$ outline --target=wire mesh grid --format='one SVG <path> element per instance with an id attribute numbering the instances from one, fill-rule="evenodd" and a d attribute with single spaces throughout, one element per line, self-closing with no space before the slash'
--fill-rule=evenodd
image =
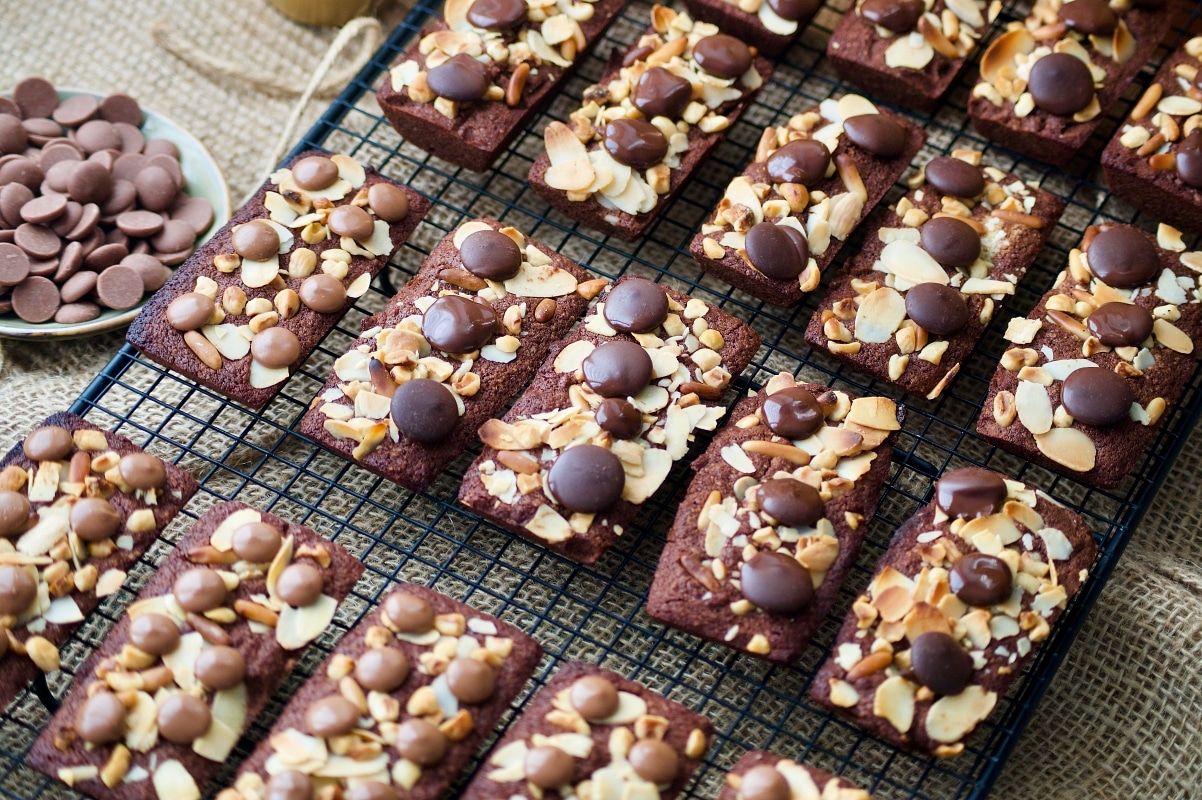
<path id="1" fill-rule="evenodd" d="M 619 671 L 709 716 L 718 739 L 689 795 L 702 799 L 716 795 L 725 770 L 748 748 L 766 748 L 842 775 L 881 798 L 981 798 L 987 793 L 1125 544 L 1184 441 L 1202 402 L 1202 376 L 1196 373 L 1131 475 L 1115 492 L 1091 489 L 990 447 L 974 435 L 973 424 L 1004 343 L 1000 335 L 1009 318 L 1031 309 L 1089 225 L 1107 218 L 1152 225 L 1091 180 L 1101 147 L 1168 51 L 1162 48 L 1082 154 L 1063 171 L 1024 161 L 975 137 L 963 112 L 974 70 L 967 70 L 934 118 L 922 119 L 929 137 L 921 159 L 966 146 L 985 151 L 985 160 L 1068 199 L 1068 209 L 1019 290 L 945 393 L 935 402 L 901 395 L 810 349 L 801 336 L 819 293 L 794 310 L 767 306 L 700 273 L 684 248 L 753 150 L 761 130 L 844 90 L 821 54 L 846 0 L 823 9 L 707 165 L 640 242 L 611 241 L 554 213 L 529 189 L 524 176 L 543 145 L 539 134 L 548 118 L 566 119 L 587 85 L 598 77 L 607 51 L 633 42 L 647 23 L 649 5 L 631 2 L 563 93 L 487 174 L 462 172 L 401 141 L 381 115 L 373 96 L 387 69 L 439 5 L 423 0 L 295 149 L 319 146 L 352 154 L 433 198 L 433 209 L 379 280 L 262 413 L 251 412 L 122 349 L 72 409 L 180 464 L 202 480 L 200 494 L 131 573 L 130 586 L 107 600 L 63 647 L 63 672 L 25 693 L 0 716 L 0 795 L 17 798 L 74 797 L 74 793 L 25 767 L 22 757 L 79 666 L 188 525 L 215 502 L 236 498 L 305 524 L 342 545 L 364 562 L 368 570 L 328 631 L 309 651 L 241 743 L 210 794 L 230 780 L 234 767 L 264 735 L 281 707 L 348 629 L 399 579 L 423 583 L 501 617 L 534 634 L 548 652 L 535 681 L 540 686 L 562 660 L 585 660 Z M 683 289 L 750 322 L 765 343 L 737 388 L 748 391 L 779 370 L 860 393 L 881 393 L 904 401 L 909 410 L 884 495 L 860 558 L 817 637 L 794 667 L 775 667 L 653 623 L 642 610 L 659 551 L 690 476 L 686 458 L 615 547 L 592 568 L 578 566 L 482 521 L 454 503 L 459 481 L 474 452 L 460 459 L 426 493 L 407 492 L 320 448 L 294 430 L 335 360 L 357 336 L 361 320 L 380 308 L 444 234 L 465 219 L 485 215 L 502 219 L 608 278 L 636 272 Z M 1089 582 L 1025 673 L 957 759 L 939 761 L 901 751 L 866 735 L 808 700 L 809 682 L 828 651 L 839 623 L 899 524 L 928 498 L 933 480 L 946 469 L 970 464 L 987 465 L 1029 481 L 1084 514 L 1097 535 L 1102 555 Z M 1201 12 L 1195 7 L 1174 31 L 1177 42 L 1198 25 Z M 827 276 L 858 247 L 854 237 Z M 1002 16 L 1013 19 L 1022 10 L 1007 4 Z"/>

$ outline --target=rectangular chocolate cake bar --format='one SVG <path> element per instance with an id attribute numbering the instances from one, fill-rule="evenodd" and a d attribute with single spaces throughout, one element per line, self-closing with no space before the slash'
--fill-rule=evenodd
<path id="1" fill-rule="evenodd" d="M 1199 129 L 1202 118 L 1202 35 L 1189 40 L 1166 61 L 1102 154 L 1102 162 L 1107 184 L 1113 194 L 1145 211 L 1155 219 L 1191 232 L 1202 232 L 1202 134 Z"/>
<path id="2" fill-rule="evenodd" d="M 648 596 L 647 613 L 653 618 L 706 639 L 782 664 L 798 660 L 836 598 L 842 581 L 856 558 L 889 472 L 893 446 L 905 411 L 883 396 L 858 398 L 814 384 L 797 384 L 789 372 L 774 376 L 760 393 L 741 401 L 703 455 L 692 463 L 696 474 L 678 511 Z"/>
<path id="3" fill-rule="evenodd" d="M 810 766 L 787 759 L 770 752 L 753 750 L 745 753 L 727 774 L 718 800 L 778 800 L 783 797 L 792 800 L 872 800 L 869 794 L 844 779 Z"/>
<path id="4" fill-rule="evenodd" d="M 240 770 L 233 787 L 218 793 L 217 800 L 269 800 L 304 790 L 300 797 L 366 798 L 407 798 L 411 800 L 438 800 L 459 777 L 538 666 L 543 651 L 533 639 L 515 627 L 424 587 L 401 584 L 368 616 L 351 630 L 321 667 L 292 698 L 271 730 Z"/>
<path id="5" fill-rule="evenodd" d="M 584 269 L 548 247 L 493 219 L 468 221 L 447 235 L 432 251 L 419 272 L 378 314 L 364 321 L 362 335 L 335 364 L 334 370 L 302 421 L 300 430 L 325 446 L 414 491 L 424 490 L 474 440 L 479 426 L 500 413 L 532 377 L 554 343 L 564 337 L 605 282 L 600 279 L 590 281 Z"/>
<path id="6" fill-rule="evenodd" d="M 120 590 L 130 569 L 198 489 L 196 480 L 181 468 L 149 455 L 123 436 L 107 432 L 72 414 L 58 413 L 48 418 L 0 460 L 0 576 L 6 588 L 0 610 L 6 637 L 0 652 L 0 707 L 5 706 L 40 673 L 59 670 L 59 645 L 106 597 Z"/>
<path id="7" fill-rule="evenodd" d="M 987 440 L 1022 457 L 1094 486 L 1116 487 L 1141 460 L 1166 409 L 1177 400 L 1195 366 L 1194 351 L 1202 340 L 1202 281 L 1197 266 L 1202 264 L 1202 252 L 1187 252 L 1178 231 L 1163 224 L 1156 238 L 1130 225 L 1105 224 L 1088 228 L 1080 247 L 1070 252 L 1068 267 L 1027 318 L 1012 319 L 1004 336 L 1013 345 L 1005 352 L 991 382 L 976 430 Z"/>
<path id="8" fill-rule="evenodd" d="M 393 182 L 348 156 L 312 151 L 301 154 L 277 171 L 213 238 L 203 245 L 147 303 L 127 332 L 127 341 L 149 358 L 253 409 L 265 406 L 358 297 L 362 296 L 393 253 L 411 234 L 429 208 L 429 201 L 408 187 Z"/>
<path id="9" fill-rule="evenodd" d="M 524 711 L 493 750 L 462 796 L 462 800 L 540 800 L 553 791 L 561 797 L 589 797 L 605 800 L 646 797 L 673 800 L 681 793 L 707 751 L 714 730 L 708 720 L 695 712 L 614 673 L 589 664 L 574 662 L 565 664 L 536 696 L 528 702 Z"/>
<path id="10" fill-rule="evenodd" d="M 1167 9 L 1137 8 L 1126 2 L 1104 7 L 1096 0 L 1035 0 L 1026 19 L 1010 23 L 1007 31 L 992 42 L 981 57 L 981 77 L 969 98 L 968 111 L 976 129 L 990 141 L 1032 158 L 1052 164 L 1067 164 L 1088 140 L 1169 31 L 1173 16 Z"/>
<path id="11" fill-rule="evenodd" d="M 476 172 L 488 170 L 508 145 L 547 104 L 585 58 L 624 5 L 620 0 L 566 0 L 560 3 L 531 0 L 447 0 L 442 19 L 430 25 L 390 71 L 377 92 L 377 99 L 387 119 L 405 140 L 449 162 Z"/>
<path id="12" fill-rule="evenodd" d="M 973 52 L 992 26 L 1002 7 L 1000 0 L 934 0 L 936 2 L 856 3 L 843 14 L 827 45 L 827 57 L 841 78 L 876 98 L 926 114 L 932 113 Z"/>
<path id="13" fill-rule="evenodd" d="M 582 107 L 570 114 L 570 123 L 551 122 L 544 132 L 546 151 L 534 162 L 529 174 L 530 185 L 556 210 L 602 233 L 631 241 L 641 236 L 725 135 L 772 72 L 769 61 L 754 56 L 746 44 L 708 23 L 698 22 L 665 6 L 655 5 L 652 12 L 652 26 L 627 51 L 613 51 L 600 81 L 585 91 Z"/>
<path id="14" fill-rule="evenodd" d="M 722 31 L 743 41 L 767 58 L 777 58 L 785 54 L 789 47 L 822 6 L 821 0 L 684 0 L 684 5 L 694 18 L 717 25 Z"/>
<path id="15" fill-rule="evenodd" d="M 881 111 L 863 96 L 848 94 L 839 99 L 827 99 L 813 109 L 793 116 L 786 125 L 766 128 L 761 137 L 753 162 L 730 182 L 714 214 L 690 243 L 690 253 L 704 271 L 760 299 L 782 306 L 794 306 L 818 286 L 822 270 L 832 261 L 846 240 L 901 175 L 926 138 L 921 129 L 897 115 Z"/>
<path id="16" fill-rule="evenodd" d="M 981 152 L 957 149 L 952 156 L 931 159 L 910 182 L 911 190 L 892 207 L 878 209 L 866 225 L 869 230 L 862 249 L 836 274 L 806 332 L 806 340 L 873 377 L 931 399 L 938 397 L 958 372 L 1002 302 L 1006 301 L 1042 249 L 1064 209 L 1065 201 L 994 167 L 981 165 Z"/>
<path id="17" fill-rule="evenodd" d="M 697 430 L 714 430 L 727 409 L 722 399 L 731 380 L 746 368 L 761 342 L 750 326 L 706 303 L 640 277 L 625 276 L 606 292 L 577 329 L 551 353 L 528 388 L 502 420 L 488 420 L 479 430 L 484 450 L 465 474 L 459 495 L 460 502 L 517 534 L 582 563 L 594 564 L 633 520 L 641 504 L 659 489 L 675 462 L 685 457 Z"/>
<path id="18" fill-rule="evenodd" d="M 364 567 L 344 550 L 310 530 L 234 501 L 218 505 L 202 516 L 162 564 L 98 650 L 82 665 L 69 695 L 31 748 L 29 765 L 98 800 L 197 800 L 300 656 L 301 649 L 324 632 Z"/>
<path id="19" fill-rule="evenodd" d="M 856 599 L 837 636 L 831 654 L 814 679 L 811 696 L 821 704 L 843 714 L 869 732 L 896 745 L 948 758 L 964 751 L 965 742 L 994 709 L 1087 578 L 1097 551 L 1093 538 L 1082 518 L 1028 485 L 978 467 L 946 472 L 935 486 L 935 499 L 899 527 L 868 588 Z"/>

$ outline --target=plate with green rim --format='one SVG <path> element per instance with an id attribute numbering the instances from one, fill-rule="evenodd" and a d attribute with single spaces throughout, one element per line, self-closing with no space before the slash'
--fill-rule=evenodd
<path id="1" fill-rule="evenodd" d="M 195 241 L 197 249 L 228 221 L 232 212 L 228 188 L 223 175 L 215 160 L 202 143 L 190 133 L 163 115 L 143 106 L 144 120 L 140 130 L 147 139 L 165 139 L 174 143 L 179 150 L 181 169 L 185 179 L 185 190 L 189 195 L 207 198 L 213 207 L 214 217 L 210 227 Z M 126 310 L 103 310 L 97 318 L 83 323 L 66 324 L 53 322 L 31 323 L 22 320 L 13 312 L 0 314 L 0 337 L 16 339 L 64 339 L 84 337 L 119 329 L 131 323 L 151 295 L 147 293 L 138 305 Z M 89 90 L 58 88 L 59 102 L 77 95 L 89 95 L 101 100 L 108 95 Z M 3 92 L 0 96 L 11 98 L 11 90 Z"/>

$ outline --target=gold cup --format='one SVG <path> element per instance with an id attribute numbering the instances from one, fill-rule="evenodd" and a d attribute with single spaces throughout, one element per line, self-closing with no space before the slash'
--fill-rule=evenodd
<path id="1" fill-rule="evenodd" d="M 283 14 L 300 23 L 306 25 L 340 27 L 352 18 L 373 15 L 383 0 L 269 0 Z"/>

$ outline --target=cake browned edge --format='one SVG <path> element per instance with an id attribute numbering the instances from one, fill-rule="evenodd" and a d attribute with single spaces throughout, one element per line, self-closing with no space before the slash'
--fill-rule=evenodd
<path id="1" fill-rule="evenodd" d="M 691 756 L 686 754 L 692 730 L 700 730 L 707 743 L 712 740 L 713 727 L 709 720 L 696 712 L 615 673 L 590 664 L 579 662 L 568 662 L 561 666 L 551 679 L 526 705 L 521 715 L 509 728 L 506 734 L 490 751 L 490 756 L 514 741 L 527 740 L 535 734 L 569 733 L 571 729 L 551 725 L 544 719 L 552 707 L 555 695 L 583 676 L 600 676 L 620 691 L 634 694 L 647 702 L 647 715 L 667 720 L 667 730 L 663 740 L 678 752 L 680 767 L 676 779 L 659 793 L 659 800 L 672 800 L 680 794 L 702 762 L 701 755 Z M 494 782 L 488 778 L 489 766 L 487 760 L 461 795 L 461 800 L 537 800 L 528 787 L 527 782 Z M 572 784 L 577 784 L 594 771 L 610 763 L 610 726 L 589 722 L 593 744 L 590 757 L 576 760 Z"/>
<path id="2" fill-rule="evenodd" d="M 696 233 L 689 246 L 689 253 L 705 272 L 757 298 L 779 306 L 795 306 L 809 294 L 802 290 L 798 278 L 783 280 L 769 277 L 755 268 L 733 248 L 723 246 L 724 254 L 721 259 L 713 259 L 704 252 L 705 233 Z M 925 141 L 924 131 L 899 115 L 882 110 L 885 116 L 898 123 L 906 133 L 906 145 L 902 155 L 890 159 L 878 157 L 853 144 L 842 134 L 833 157 L 846 153 L 851 156 L 868 192 L 857 229 L 906 169 Z M 850 234 L 842 241 L 832 236 L 827 250 L 813 258 L 819 270 L 824 270 L 840 252 Z M 752 162 L 744 169 L 743 174 L 755 181 L 769 182 L 765 162 Z M 813 190 L 826 191 L 834 187 L 845 188 L 837 172 L 817 184 Z M 818 112 L 818 105 L 806 110 Z"/>
<path id="3" fill-rule="evenodd" d="M 433 103 L 417 103 L 410 100 L 407 94 L 394 90 L 390 77 L 385 77 L 377 93 L 377 100 L 388 121 L 406 141 L 445 161 L 475 172 L 486 172 L 513 140 L 524 131 L 528 123 L 550 102 L 567 80 L 573 76 L 624 6 L 623 0 L 599 0 L 592 4 L 595 14 L 589 19 L 579 23 L 587 44 L 566 69 L 545 62 L 539 70 L 555 70 L 558 74 L 552 81 L 540 83 L 534 94 L 523 92 L 517 104 L 511 107 L 504 100 L 480 101 L 469 111 L 460 113 L 452 120 L 433 108 Z M 396 63 L 413 60 L 424 66 L 425 56 L 418 51 L 419 40 L 429 33 L 446 29 L 444 20 L 440 19 L 425 29 Z M 495 69 L 492 81 L 506 73 Z"/>
<path id="4" fill-rule="evenodd" d="M 269 178 L 213 237 L 194 252 L 165 285 L 149 299 L 128 330 L 126 340 L 145 356 L 199 384 L 254 409 L 262 409 L 282 388 L 288 380 L 258 390 L 249 385 L 250 355 L 236 361 L 223 359 L 222 369 L 215 370 L 203 363 L 184 341 L 182 333 L 171 326 L 166 317 L 167 308 L 176 297 L 194 291 L 197 277 L 204 276 L 218 282 L 218 298 L 226 285 L 241 285 L 236 272 L 229 275 L 220 272 L 212 266 L 215 255 L 234 253 L 231 241 L 233 227 L 268 215 L 263 203 L 266 193 L 276 188 Z M 317 313 L 302 303 L 294 316 L 278 324 L 294 332 L 301 343 L 300 354 L 288 370 L 293 375 L 356 300 L 348 297 L 342 310 L 332 314 Z M 370 165 L 363 164 L 366 175 L 364 187 L 383 182 L 395 185 L 405 192 L 409 202 L 409 211 L 403 219 L 389 225 L 393 251 L 407 241 L 430 207 L 430 201 L 409 187 L 381 175 Z M 371 259 L 353 256 L 345 285 L 361 274 L 378 275 L 392 257 L 390 252 Z M 340 247 L 338 239 L 332 237 L 315 244 L 300 243 L 298 230 L 298 245 L 314 251 L 319 257 L 323 251 Z M 258 289 L 244 288 L 248 297 L 274 297 L 278 290 L 269 286 Z M 315 149 L 303 152 L 287 162 L 288 167 L 309 156 L 329 156 L 327 152 Z M 289 285 L 296 290 L 301 280 L 289 278 Z M 281 266 L 287 268 L 282 257 Z"/>
<path id="5" fill-rule="evenodd" d="M 523 514 L 514 513 L 523 502 L 494 509 L 494 499 L 484 487 L 480 477 L 480 467 L 483 461 L 496 458 L 496 451 L 485 445 L 482 452 L 465 472 L 458 497 L 459 502 L 499 526 L 525 539 L 586 565 L 594 564 L 620 538 L 616 528 L 626 529 L 642 507 L 619 499 L 611 509 L 596 517 L 606 519 L 605 525 L 595 519 L 585 533 L 575 535 L 564 542 L 547 542 L 522 527 L 521 518 L 530 504 L 523 505 Z M 614 337 L 601 337 L 578 326 L 560 345 L 553 347 L 534 379 L 503 418 L 506 423 L 552 408 L 568 407 L 567 389 L 571 376 L 556 374 L 553 361 L 559 352 L 572 343 L 584 339 L 599 341 L 634 340 L 630 334 L 618 334 Z M 761 343 L 758 334 L 744 322 L 711 305 L 706 316 L 714 315 L 709 325 L 721 332 L 725 340 L 722 363 L 729 365 L 733 381 L 747 367 Z M 688 296 L 670 287 L 661 285 L 665 292 L 683 306 L 689 300 Z M 543 402 L 549 392 L 563 400 L 551 407 Z M 539 493 L 536 505 L 555 505 L 543 493 Z M 603 303 L 612 286 L 598 298 Z"/>
<path id="6" fill-rule="evenodd" d="M 337 386 L 342 381 L 332 372 L 301 421 L 301 432 L 330 450 L 412 491 L 424 491 L 475 439 L 477 430 L 483 422 L 498 415 L 528 383 L 555 343 L 564 337 L 587 308 L 589 300 L 575 292 L 556 299 L 557 311 L 550 324 L 535 322 L 536 299 L 522 298 L 528 307 L 523 323 L 522 345 L 515 360 L 505 364 L 478 359 L 472 370 L 481 375 L 481 389 L 477 394 L 464 400 L 465 412 L 455 430 L 447 439 L 436 444 L 422 444 L 400 434 L 400 441 L 394 442 L 388 437 L 363 460 L 353 459 L 354 440 L 335 437 L 324 429 L 324 417 L 319 407 L 326 391 Z M 464 267 L 453 242 L 458 227 L 448 233 L 431 252 L 417 274 L 391 299 L 385 308 L 362 323 L 361 330 L 394 325 L 414 310 L 413 301 L 426 295 L 442 269 Z M 581 283 L 589 279 L 588 273 L 574 262 L 531 237 L 526 237 L 527 243 L 534 245 L 552 259 L 554 266 L 569 272 Z M 499 319 L 517 294 L 492 303 Z M 360 337 L 347 348 L 348 352 L 363 344 L 370 344 L 374 338 Z M 496 230 L 505 226 L 496 220 L 480 218 Z"/>
<path id="7" fill-rule="evenodd" d="M 112 747 L 86 747 L 74 734 L 74 719 L 84 700 L 95 668 L 103 659 L 116 655 L 128 640 L 129 617 L 125 614 L 76 673 L 76 679 L 68 696 L 31 746 L 28 757 L 28 765 L 57 780 L 60 767 L 90 765 L 103 768 L 109 759 Z M 276 644 L 273 634 L 248 634 L 257 646 L 250 652 L 242 648 L 248 640 L 234 641 L 247 660 L 247 710 L 245 731 L 264 711 L 270 699 L 305 650 L 287 651 Z M 208 545 L 210 535 L 227 516 L 252 506 L 237 501 L 218 504 L 201 516 L 157 569 L 139 594 L 137 600 L 170 594 L 176 576 L 196 565 L 184 556 L 190 549 Z M 321 569 L 325 582 L 324 592 L 341 602 L 348 596 L 364 569 L 361 563 L 339 546 L 305 527 L 284 520 L 272 514 L 260 511 L 263 520 L 294 537 L 297 545 L 324 544 L 331 556 L 331 566 Z M 133 752 L 131 765 L 147 768 L 152 756 L 180 761 L 202 790 L 224 766 L 196 754 L 191 748 L 160 740 L 148 753 Z M 159 800 L 150 776 L 139 782 L 120 782 L 110 789 L 97 779 L 76 784 L 72 788 L 99 800 Z M 264 591 L 265 577 L 243 581 L 230 597 L 244 596 Z M 249 630 L 244 619 L 238 627 L 225 627 L 228 634 Z M 60 750 L 55 742 L 71 742 L 66 750 Z"/>
<path id="8" fill-rule="evenodd" d="M 848 719 L 871 734 L 904 749 L 922 751 L 941 756 L 957 754 L 944 749 L 949 743 L 931 741 L 924 733 L 916 737 L 900 734 L 892 724 L 874 713 L 875 690 L 884 680 L 884 669 L 861 676 L 853 676 L 836 661 L 840 644 L 860 643 L 857 615 L 853 611 L 845 619 L 831 648 L 831 653 L 815 675 L 810 694 L 815 701 Z M 1091 532 L 1080 515 L 1062 506 L 1030 485 L 1023 484 L 1037 496 L 1035 510 L 1049 526 L 1059 529 L 1073 546 L 1072 555 L 1056 570 L 1069 602 L 1081 587 L 1096 556 L 1097 549 Z M 936 506 L 933 500 L 920 509 L 899 528 L 873 574 L 873 581 L 885 567 L 892 567 L 908 576 L 916 573 L 923 563 L 917 536 L 940 527 L 934 523 Z M 987 663 L 985 668 L 974 670 L 970 684 L 995 693 L 1001 699 L 1039 649 L 1035 646 L 1025 655 L 1020 655 L 1010 664 Z M 859 693 L 858 703 L 851 707 L 840 707 L 831 701 L 831 680 L 847 682 Z M 929 699 L 916 702 L 913 727 L 926 718 L 932 703 Z M 1050 630 L 1054 629 L 1064 609 L 1056 606 L 1046 619 Z M 966 553 L 975 551 L 971 544 L 947 533 Z M 1046 556 L 1046 547 L 1042 539 L 1031 532 L 1038 551 Z M 973 727 L 958 743 L 951 743 L 952 750 L 972 736 L 978 726 Z"/>
<path id="9" fill-rule="evenodd" d="M 581 203 L 570 200 L 567 192 L 549 186 L 544 179 L 551 164 L 545 148 L 532 165 L 528 177 L 531 186 L 551 207 L 582 224 L 608 235 L 627 241 L 633 241 L 640 237 L 674 199 L 700 165 L 725 138 L 727 130 L 737 122 L 759 90 L 755 89 L 746 92 L 725 114 L 730 124 L 726 130 L 706 134 L 694 125 L 688 131 L 689 147 L 680 157 L 680 167 L 670 170 L 669 192 L 658 196 L 657 204 L 651 211 L 635 215 L 602 206 L 593 195 Z M 637 44 L 620 51 L 612 51 L 598 85 L 604 86 L 618 75 L 624 56 L 636 48 Z M 753 66 L 766 84 L 774 70 L 771 62 L 761 56 L 753 60 Z M 655 34 L 654 27 L 648 27 L 641 35 Z M 606 221 L 605 216 L 615 216 L 616 222 Z"/>
<path id="10" fill-rule="evenodd" d="M 741 429 L 734 424 L 760 407 L 766 390 L 762 391 L 739 402 L 728 417 L 728 421 L 692 465 L 696 473 L 680 505 L 659 561 L 645 609 L 651 618 L 718 644 L 740 650 L 775 663 L 791 663 L 799 659 L 838 597 L 840 586 L 854 565 L 888 477 L 898 431 L 891 432 L 877 448 L 871 469 L 849 493 L 825 503 L 825 517 L 831 521 L 840 544 L 839 554 L 810 603 L 792 619 L 766 612 L 736 615 L 725 599 L 715 603 L 682 565 L 680 559 L 687 555 L 705 554 L 704 532 L 698 530 L 697 519 L 712 489 L 733 491 L 734 482 L 745 474 L 728 465 L 721 457 L 722 448 L 754 439 L 768 441 L 774 436 L 765 425 Z M 767 476 L 792 466 L 782 458 L 748 454 L 758 468 L 754 476 Z M 747 650 L 747 643 L 756 633 L 766 637 L 771 647 L 766 655 Z M 830 389 L 816 384 L 797 384 L 816 396 Z M 844 514 L 858 514 L 861 518 L 853 529 Z M 736 624 L 740 627 L 736 639 L 726 640 L 727 633 Z M 904 423 L 905 408 L 897 406 L 897 425 Z M 681 593 L 681 585 L 688 587 L 689 593 Z"/>
<path id="11" fill-rule="evenodd" d="M 423 769 L 418 783 L 403 792 L 407 800 L 438 800 L 462 773 L 536 670 L 544 652 L 536 640 L 512 625 L 426 587 L 399 581 L 389 592 L 399 591 L 417 596 L 427 601 L 437 614 L 462 614 L 469 620 L 485 620 L 496 624 L 498 635 L 514 641 L 514 651 L 497 671 L 497 685 L 495 693 L 486 703 L 470 707 L 475 724 L 465 738 L 451 743 L 446 756 L 436 767 Z M 339 683 L 327 677 L 327 669 L 337 655 L 354 657 L 364 652 L 369 629 L 381 624 L 382 613 L 378 608 L 367 615 L 347 633 L 338 646 L 290 700 L 272 727 L 271 731 L 239 769 L 238 776 L 253 772 L 266 775 L 266 761 L 274 751 L 269 738 L 289 728 L 304 729 L 303 718 L 305 708 L 313 701 L 339 693 Z M 421 686 L 428 686 L 435 677 L 418 671 L 419 655 L 431 650 L 396 637 L 391 645 L 405 652 L 412 667 L 408 678 L 401 687 L 389 693 L 404 709 L 409 697 Z M 385 746 L 391 757 L 399 757 L 394 748 Z M 402 711 L 402 719 L 409 715 Z"/>
<path id="12" fill-rule="evenodd" d="M 148 508 L 154 512 L 155 529 L 140 533 L 124 530 L 125 534 L 132 536 L 135 544 L 127 550 L 117 549 L 107 558 L 89 560 L 102 575 L 108 569 L 128 570 L 146 551 L 197 491 L 198 483 L 192 475 L 173 463 L 163 460 L 167 476 L 167 494 L 154 506 L 145 505 L 119 492 L 112 499 L 122 498 L 117 507 L 123 511 L 123 523 L 135 509 Z M 19 656 L 11 650 L 0 659 L 0 707 L 5 707 L 34 680 L 41 670 L 26 656 Z M 95 430 L 102 431 L 111 449 L 120 455 L 145 452 L 124 436 L 104 430 L 80 417 L 67 412 L 57 412 L 34 427 L 59 426 L 73 432 L 79 430 Z M 40 635 L 56 646 L 60 645 L 80 623 L 63 625 L 48 623 Z M 27 469 L 34 465 L 24 454 L 22 442 L 17 442 L 0 461 L 0 470 L 12 464 Z M 75 590 L 70 594 L 86 619 L 102 602 L 94 593 Z M 12 634 L 24 640 L 29 634 L 23 629 Z M 30 503 L 33 509 L 52 503 Z"/>
<path id="13" fill-rule="evenodd" d="M 966 326 L 950 336 L 938 336 L 949 344 L 938 365 L 913 357 L 900 377 L 894 381 L 889 374 L 889 357 L 900 353 L 895 336 L 885 345 L 872 345 L 856 354 L 831 351 L 824 327 L 823 314 L 830 311 L 837 301 L 858 296 L 850 282 L 859 280 L 883 280 L 884 274 L 872 268 L 885 246 L 876 234 L 881 228 L 901 228 L 903 224 L 893 205 L 879 207 L 864 226 L 866 231 L 861 249 L 836 272 L 806 329 L 805 338 L 809 344 L 878 380 L 895 385 L 909 393 L 928 396 L 938 388 L 943 389 L 976 346 L 988 325 L 979 318 L 985 303 L 980 295 L 967 296 L 971 316 Z M 1008 243 L 998 254 L 988 278 L 1002 280 L 1006 274 L 1016 275 L 1020 282 L 1047 242 L 1066 205 L 1064 200 L 1041 189 L 1026 187 L 1038 198 L 1031 214 L 1043 224 L 1036 229 L 1022 223 L 1011 223 L 1010 231 L 1022 236 L 1022 241 Z M 933 205 L 925 200 L 914 205 L 929 211 Z M 913 203 L 916 190 L 912 189 L 904 196 Z M 1020 181 L 1020 177 L 1007 173 L 1006 181 Z M 924 183 L 920 189 L 932 194 L 929 183 Z"/>

